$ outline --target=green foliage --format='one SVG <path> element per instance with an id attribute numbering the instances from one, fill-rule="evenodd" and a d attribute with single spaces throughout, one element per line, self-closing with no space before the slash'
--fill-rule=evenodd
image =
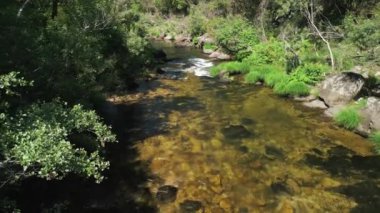
<path id="1" fill-rule="evenodd" d="M 215 37 L 218 46 L 223 48 L 230 53 L 235 54 L 240 58 L 244 58 L 251 50 L 254 45 L 258 43 L 258 39 L 256 31 L 252 28 L 251 24 L 244 19 L 239 17 L 229 17 L 226 19 L 219 19 L 214 22 L 212 27 L 214 31 L 213 33 Z"/>
<path id="2" fill-rule="evenodd" d="M 50 103 L 33 104 L 21 110 L 14 116 L 8 118 L 1 124 L 2 132 L 0 140 L 3 145 L 3 154 L 6 161 L 11 161 L 15 164 L 22 166 L 23 169 L 19 176 L 13 177 L 15 179 L 34 175 L 48 179 L 59 179 L 72 172 L 89 177 L 94 177 L 97 181 L 101 181 L 103 177 L 100 172 L 109 167 L 109 163 L 100 157 L 99 150 L 108 142 L 114 142 L 117 140 L 108 127 L 101 123 L 100 119 L 94 111 L 90 111 L 84 110 L 82 106 L 76 105 L 70 108 L 59 102 L 55 101 Z M 78 133 L 90 133 L 97 143 L 93 152 L 89 152 L 83 148 L 78 147 L 70 142 L 69 136 Z"/>
<path id="3" fill-rule="evenodd" d="M 205 43 L 203 47 L 203 49 L 208 50 L 212 50 L 213 51 L 217 49 L 218 48 L 215 44 L 211 43 Z"/>
<path id="4" fill-rule="evenodd" d="M 184 0 L 154 0 L 154 2 L 156 6 L 162 13 L 179 12 L 183 12 L 187 10 L 190 5 L 189 6 L 188 1 Z"/>
<path id="5" fill-rule="evenodd" d="M 314 84 L 318 82 L 323 79 L 325 75 L 329 68 L 325 65 L 319 64 L 309 63 L 305 63 L 300 66 L 294 71 L 291 74 L 292 78 L 297 80 L 298 81 L 303 82 L 307 84 Z"/>
<path id="6" fill-rule="evenodd" d="M 227 72 L 230 74 L 235 74 L 246 73 L 249 71 L 250 67 L 245 63 L 234 61 L 232 62 L 225 62 L 213 67 L 211 70 L 211 74 L 212 76 L 216 76 L 220 73 L 223 72 Z"/>
<path id="7" fill-rule="evenodd" d="M 252 52 L 249 56 L 242 60 L 245 62 L 250 64 L 251 65 L 264 65 L 269 64 L 284 65 L 286 60 L 285 61 L 286 57 L 284 49 L 284 44 L 281 42 L 275 39 L 270 39 L 269 41 L 257 44 L 252 47 Z"/>
<path id="8" fill-rule="evenodd" d="M 263 80 L 263 76 L 262 73 L 253 71 L 249 72 L 245 77 L 245 82 L 249 84 L 254 84 L 262 80 Z"/>
<path id="9" fill-rule="evenodd" d="M 199 11 L 193 10 L 189 18 L 190 18 L 190 22 L 189 26 L 190 30 L 190 35 L 193 37 L 201 36 L 202 34 L 206 33 L 206 20 L 205 18 Z"/>
<path id="10" fill-rule="evenodd" d="M 345 24 L 347 36 L 349 40 L 350 40 L 361 49 L 366 49 L 373 48 L 380 45 L 380 14 L 376 14 L 375 18 L 370 19 L 364 18 L 360 18 L 358 19 L 352 16 L 348 16 L 345 21 Z"/>
<path id="11" fill-rule="evenodd" d="M 267 86 L 274 87 L 276 85 L 281 83 L 282 82 L 288 82 L 290 77 L 285 73 L 280 71 L 281 72 L 277 72 L 278 71 L 274 72 L 270 72 L 264 76 L 264 80 Z"/>
<path id="12" fill-rule="evenodd" d="M 359 101 L 352 105 L 348 106 L 344 108 L 340 111 L 338 113 L 334 118 L 335 122 L 339 125 L 351 130 L 357 128 L 360 123 L 362 118 L 361 117 L 359 113 L 359 110 L 366 106 L 368 100 L 364 99 L 359 100 Z"/>

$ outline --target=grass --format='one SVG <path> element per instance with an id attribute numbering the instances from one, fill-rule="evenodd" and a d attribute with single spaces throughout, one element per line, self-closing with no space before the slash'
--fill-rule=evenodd
<path id="1" fill-rule="evenodd" d="M 357 128 L 361 121 L 361 118 L 358 112 L 358 111 L 359 110 L 354 107 L 350 106 L 341 110 L 334 118 L 335 122 L 339 125 L 342 126 L 347 129 L 353 130 L 353 129 Z"/>
<path id="2" fill-rule="evenodd" d="M 248 73 L 250 68 L 249 69 L 249 65 L 245 63 L 234 61 L 230 62 L 228 62 L 222 63 L 217 66 L 216 66 L 211 69 L 211 75 L 213 76 L 217 76 L 219 73 L 224 72 L 228 72 L 229 74 L 233 74 Z"/>
<path id="3" fill-rule="evenodd" d="M 248 73 L 245 77 L 245 82 L 249 84 L 254 84 L 262 80 L 263 80 L 263 78 L 262 73 L 256 71 L 252 71 Z"/>
<path id="4" fill-rule="evenodd" d="M 304 96 L 309 95 L 310 91 L 310 89 L 308 85 L 303 82 L 298 81 L 294 80 L 290 80 L 288 81 L 282 81 L 278 83 L 274 86 L 274 92 L 279 95 L 286 96 L 290 95 L 291 96 Z"/>
<path id="5" fill-rule="evenodd" d="M 273 87 L 278 84 L 282 82 L 286 82 L 289 81 L 289 76 L 286 74 L 282 72 L 269 72 L 269 73 L 265 75 L 264 80 L 267 86 Z"/>

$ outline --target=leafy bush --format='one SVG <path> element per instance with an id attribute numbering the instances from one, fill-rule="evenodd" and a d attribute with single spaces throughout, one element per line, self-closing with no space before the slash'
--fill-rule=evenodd
<path id="1" fill-rule="evenodd" d="M 217 19 L 213 24 L 212 22 L 213 28 L 213 33 L 217 42 L 217 45 L 223 48 L 229 52 L 229 53 L 234 54 L 238 56 L 238 58 L 244 58 L 250 51 L 253 46 L 259 42 L 256 32 L 249 22 L 244 19 L 240 17 L 229 17 L 226 19 Z"/>
<path id="2" fill-rule="evenodd" d="M 189 5 L 188 1 L 184 0 L 154 0 L 154 2 L 156 6 L 162 13 L 179 12 L 184 12 L 188 9 L 190 5 Z"/>
<path id="3" fill-rule="evenodd" d="M 305 83 L 308 84 L 314 84 L 319 81 L 323 79 L 325 75 L 329 68 L 327 66 L 320 64 L 309 63 L 305 63 L 297 68 L 296 70 L 291 73 L 292 78 Z"/>
<path id="4" fill-rule="evenodd" d="M 214 66 L 211 70 L 211 75 L 214 76 L 218 75 L 221 72 L 227 72 L 230 74 L 235 74 L 246 73 L 248 72 L 250 68 L 249 65 L 246 64 L 241 62 L 234 61 L 232 62 L 228 62 L 222 63 L 217 66 Z"/>
<path id="5" fill-rule="evenodd" d="M 310 89 L 308 85 L 303 82 L 302 82 L 295 80 L 290 80 L 286 81 L 281 81 L 274 86 L 274 92 L 277 94 L 285 96 L 287 95 L 294 96 L 305 96 L 309 94 L 310 93 Z M 286 80 L 286 79 L 287 78 L 283 79 Z"/>
<path id="6" fill-rule="evenodd" d="M 273 64 L 285 66 L 286 57 L 283 43 L 275 39 L 270 39 L 269 41 L 257 44 L 252 47 L 252 52 L 249 56 L 242 60 L 245 62 L 250 64 L 251 65 L 260 65 Z"/>
<path id="7" fill-rule="evenodd" d="M 190 16 L 190 22 L 189 26 L 190 30 L 190 34 L 192 37 L 196 37 L 201 35 L 205 33 L 206 31 L 206 19 L 203 14 L 202 14 L 196 10 L 193 10 Z"/>

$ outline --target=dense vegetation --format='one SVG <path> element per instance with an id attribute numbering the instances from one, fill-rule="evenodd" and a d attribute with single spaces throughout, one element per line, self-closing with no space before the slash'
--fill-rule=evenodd
<path id="1" fill-rule="evenodd" d="M 234 56 L 235 61 L 223 63 L 213 69 L 211 74 L 227 77 L 242 73 L 246 82 L 252 84 L 260 82 L 272 87 L 277 94 L 285 96 L 301 96 L 310 94 L 310 88 L 321 80 L 330 72 L 346 70 L 360 64 L 371 72 L 380 66 L 380 4 L 375 0 L 273 0 L 78 0 L 24 1 L 2 0 L 0 4 L 0 134 L 0 189 L 27 177 L 36 176 L 47 179 L 61 179 L 71 172 L 100 182 L 103 178 L 102 173 L 110 165 L 102 154 L 106 143 L 116 142 L 116 137 L 94 110 L 96 101 L 101 100 L 105 92 L 128 88 L 136 78 L 142 75 L 145 67 L 152 63 L 152 52 L 146 37 L 190 35 L 193 44 L 206 50 L 219 50 Z M 352 130 L 360 121 L 356 105 L 345 109 L 336 116 L 337 123 Z M 379 132 L 371 136 L 372 140 L 379 144 Z M 211 38 L 203 44 L 200 40 L 200 36 Z"/>
<path id="2" fill-rule="evenodd" d="M 150 35 L 155 37 L 165 35 L 175 36 L 182 35 L 190 35 L 194 44 L 209 50 L 217 49 L 235 56 L 236 62 L 222 64 L 212 70 L 213 76 L 221 73 L 232 75 L 239 73 L 246 74 L 246 82 L 251 83 L 261 81 L 275 88 L 276 92 L 282 95 L 304 95 L 309 93 L 308 87 L 320 81 L 328 72 L 346 70 L 358 65 L 364 66 L 372 71 L 379 67 L 380 27 L 380 5 L 374 0 L 358 1 L 353 0 L 337 1 L 312 0 L 292 1 L 277 0 L 273 1 L 263 0 L 252 1 L 242 0 L 217 0 L 205 1 L 157 0 L 152 2 L 146 0 L 136 8 L 145 14 L 141 20 L 141 25 L 145 27 Z M 199 43 L 199 36 L 206 35 L 212 39 L 206 43 Z M 272 74 L 274 69 L 279 76 Z"/>
<path id="3" fill-rule="evenodd" d="M 24 1 L 5 0 L 0 2 L 0 113 L 0 191 L 21 179 L 33 176 L 49 179 L 60 179 L 71 173 L 90 178 L 98 182 L 103 180 L 102 172 L 110 165 L 103 155 L 105 146 L 108 142 L 116 142 L 116 137 L 94 110 L 97 101 L 101 101 L 103 92 L 126 88 L 142 73 L 143 67 L 152 62 L 151 57 L 152 52 L 144 35 L 144 31 L 135 24 L 139 17 L 129 10 L 129 1 L 118 0 Z M 6 211 L 6 205 L 1 201 L 0 211 Z"/>

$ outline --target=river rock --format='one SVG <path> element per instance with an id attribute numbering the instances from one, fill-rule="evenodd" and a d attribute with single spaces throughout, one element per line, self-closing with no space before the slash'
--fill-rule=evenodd
<path id="1" fill-rule="evenodd" d="M 208 56 L 211 58 L 216 58 L 222 60 L 231 60 L 232 58 L 232 56 L 222 52 L 218 50 L 216 51 L 215 51 Z"/>
<path id="2" fill-rule="evenodd" d="M 371 95 L 377 97 L 379 97 L 380 99 L 380 84 L 379 84 L 375 86 L 371 89 Z"/>
<path id="3" fill-rule="evenodd" d="M 180 203 L 180 212 L 183 213 L 194 213 L 201 209 L 202 207 L 202 203 L 200 201 L 188 200 L 183 201 L 185 202 Z"/>
<path id="4" fill-rule="evenodd" d="M 251 137 L 253 134 L 242 125 L 231 125 L 222 129 L 222 132 L 223 134 L 226 139 L 239 139 Z"/>
<path id="5" fill-rule="evenodd" d="M 348 103 L 359 94 L 365 84 L 365 80 L 363 76 L 359 74 L 351 72 L 345 72 L 330 76 L 320 84 L 319 89 L 319 95 L 324 101 L 328 106 L 344 105 Z"/>
<path id="6" fill-rule="evenodd" d="M 175 38 L 171 35 L 166 35 L 164 38 L 164 40 L 171 41 L 175 40 L 173 39 Z"/>
<path id="7" fill-rule="evenodd" d="M 279 158 L 281 159 L 284 158 L 284 155 L 282 150 L 274 146 L 270 145 L 266 145 L 265 148 L 265 152 L 266 156 L 270 158 L 270 159 Z"/>
<path id="8" fill-rule="evenodd" d="M 174 202 L 176 199 L 177 194 L 178 190 L 178 188 L 170 185 L 166 185 L 161 187 L 160 187 L 157 192 L 156 195 L 157 200 L 162 203 L 167 203 Z"/>
<path id="9" fill-rule="evenodd" d="M 307 102 L 303 103 L 303 105 L 308 107 L 313 108 L 326 109 L 328 108 L 324 102 L 320 100 L 317 99 L 310 102 Z"/>
<path id="10" fill-rule="evenodd" d="M 215 43 L 214 39 L 211 37 L 210 37 L 207 33 L 203 35 L 198 38 L 198 44 L 197 44 L 199 47 L 203 47 L 205 43 Z"/>
<path id="11" fill-rule="evenodd" d="M 380 98 L 372 97 L 367 98 L 367 103 L 365 107 L 360 110 L 360 114 L 362 119 L 360 124 L 358 128 L 358 131 L 362 133 L 369 134 L 372 132 L 379 131 L 380 129 Z"/>

